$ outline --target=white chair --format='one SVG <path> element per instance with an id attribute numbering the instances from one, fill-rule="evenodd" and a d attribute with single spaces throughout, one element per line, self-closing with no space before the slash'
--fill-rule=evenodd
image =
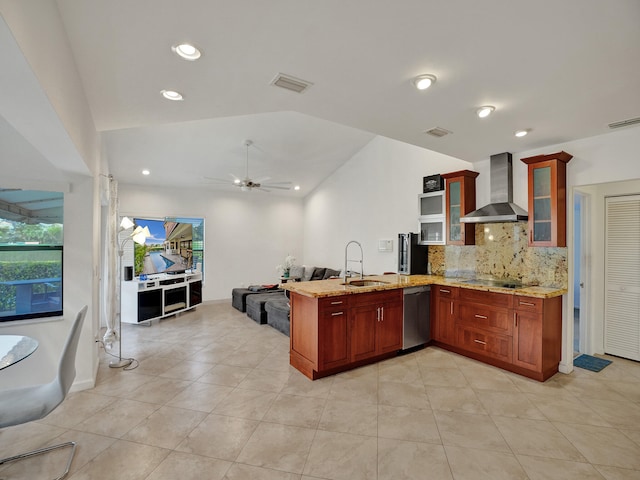
<path id="1" fill-rule="evenodd" d="M 50 383 L 0 391 L 0 428 L 8 427 L 42 419 L 54 410 L 65 398 L 75 378 L 75 358 L 82 325 L 88 308 L 86 304 L 77 315 L 63 349 L 56 378 Z M 52 451 L 60 448 L 71 447 L 71 452 L 64 473 L 54 480 L 60 480 L 67 476 L 72 462 L 76 447 L 76 442 L 68 442 L 9 457 L 0 460 L 0 465 Z"/>

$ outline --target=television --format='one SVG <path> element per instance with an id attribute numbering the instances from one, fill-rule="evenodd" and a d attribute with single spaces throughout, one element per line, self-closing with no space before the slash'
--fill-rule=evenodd
<path id="1" fill-rule="evenodd" d="M 134 267 L 135 277 L 142 274 L 151 275 L 163 273 L 170 274 L 184 273 L 188 269 L 193 268 L 193 223 L 156 219 L 134 218 L 134 222 L 137 226 L 149 228 L 150 235 L 145 241 L 144 245 L 134 243 Z"/>

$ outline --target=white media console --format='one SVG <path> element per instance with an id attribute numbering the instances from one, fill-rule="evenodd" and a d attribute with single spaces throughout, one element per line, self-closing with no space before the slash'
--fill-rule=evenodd
<path id="1" fill-rule="evenodd" d="M 164 274 L 150 275 L 146 281 L 135 278 L 131 281 L 123 281 L 121 292 L 121 314 L 122 322 L 135 323 L 145 322 L 171 315 L 193 308 L 202 302 L 202 273 L 186 273 L 182 274 Z"/>

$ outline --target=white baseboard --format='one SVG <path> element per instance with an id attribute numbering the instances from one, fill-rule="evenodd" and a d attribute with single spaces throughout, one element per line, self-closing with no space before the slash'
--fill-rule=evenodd
<path id="1" fill-rule="evenodd" d="M 559 372 L 561 373 L 568 374 L 572 373 L 573 369 L 573 362 L 569 363 L 566 363 L 560 362 L 558 368 Z"/>
<path id="2" fill-rule="evenodd" d="M 77 382 L 74 382 L 71 388 L 70 387 L 70 392 L 76 392 L 91 389 L 95 387 L 95 380 L 89 379 L 81 381 Z"/>

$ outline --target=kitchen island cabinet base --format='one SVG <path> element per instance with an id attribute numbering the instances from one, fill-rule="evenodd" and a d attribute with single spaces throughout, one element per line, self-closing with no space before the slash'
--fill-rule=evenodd
<path id="1" fill-rule="evenodd" d="M 283 284 L 291 296 L 290 364 L 312 380 L 408 352 L 402 351 L 403 289 L 411 286 L 432 285 L 431 312 L 432 345 L 436 346 L 538 381 L 544 381 L 557 373 L 562 351 L 562 296 L 567 290 L 560 287 L 524 286 L 516 291 L 505 287 L 469 285 L 469 282 L 428 275 L 398 276 L 369 276 L 373 285 L 360 288 L 345 286 L 341 279 Z"/>
<path id="2" fill-rule="evenodd" d="M 291 307 L 290 338 L 290 364 L 312 380 L 362 366 L 395 356 L 402 347 L 402 289 L 395 289 L 390 291 L 340 295 L 323 298 L 310 297 L 292 292 L 290 298 Z"/>

